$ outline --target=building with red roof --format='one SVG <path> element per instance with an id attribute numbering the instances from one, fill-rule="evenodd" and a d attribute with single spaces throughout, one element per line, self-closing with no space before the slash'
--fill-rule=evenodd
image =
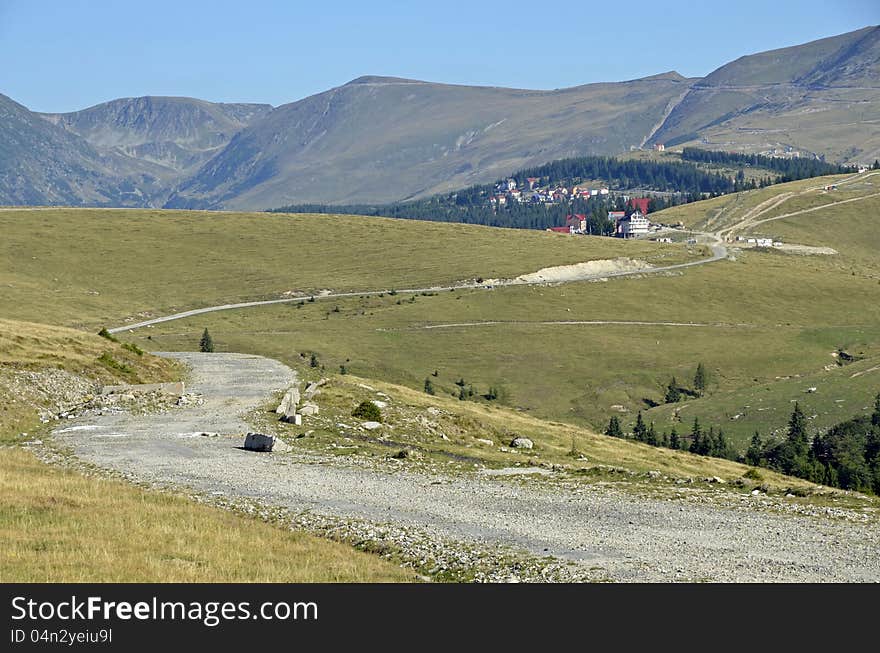
<path id="1" fill-rule="evenodd" d="M 633 198 L 629 200 L 629 206 L 638 211 L 644 215 L 648 215 L 648 206 L 651 198 Z"/>

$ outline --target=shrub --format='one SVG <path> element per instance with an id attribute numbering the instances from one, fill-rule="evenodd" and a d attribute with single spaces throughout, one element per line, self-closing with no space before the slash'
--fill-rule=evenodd
<path id="1" fill-rule="evenodd" d="M 749 479 L 757 481 L 762 481 L 763 477 L 759 471 L 755 468 L 751 468 L 743 474 L 743 477 Z"/>
<path id="2" fill-rule="evenodd" d="M 352 416 L 367 421 L 371 421 L 382 422 L 382 417 L 381 410 L 373 402 L 364 400 L 358 405 L 352 413 Z"/>
<path id="3" fill-rule="evenodd" d="M 104 352 L 98 357 L 97 361 L 108 367 L 123 373 L 132 373 L 133 369 L 129 366 L 114 359 L 109 352 Z"/>
<path id="4" fill-rule="evenodd" d="M 134 343 L 127 343 L 123 344 L 123 348 L 134 353 L 139 356 L 143 356 L 144 352 L 141 348 Z"/>
<path id="5" fill-rule="evenodd" d="M 99 336 L 114 342 L 118 342 L 118 339 L 109 332 L 106 327 L 103 327 L 98 333 Z"/>

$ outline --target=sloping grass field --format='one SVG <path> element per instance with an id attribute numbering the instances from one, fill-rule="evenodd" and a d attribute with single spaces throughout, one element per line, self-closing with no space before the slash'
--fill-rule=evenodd
<path id="1" fill-rule="evenodd" d="M 26 210 L 4 209 L 0 213 L 0 308 L 4 317 L 94 329 L 121 324 L 126 317 L 141 318 L 231 302 L 286 297 L 285 293 L 315 294 L 323 289 L 350 291 L 430 286 L 484 278 L 512 277 L 548 266 L 624 256 L 671 264 L 693 258 L 684 247 L 604 238 L 576 238 L 545 232 L 488 228 L 470 225 L 328 215 L 247 214 L 170 211 L 54 209 Z"/>
<path id="2" fill-rule="evenodd" d="M 354 375 L 389 391 L 410 407 L 440 406 L 463 433 L 458 440 L 429 444 L 445 455 L 473 455 L 479 433 L 500 441 L 515 432 L 533 437 L 541 460 L 562 464 L 576 452 L 604 465 L 684 475 L 742 476 L 743 466 L 597 436 L 613 414 L 629 427 L 639 410 L 662 431 L 675 427 L 683 435 L 694 419 L 723 429 L 741 450 L 754 431 L 781 434 L 794 401 L 800 402 L 815 432 L 866 411 L 880 388 L 880 198 L 880 175 L 802 181 L 670 209 L 655 219 L 735 235 L 765 235 L 791 243 L 835 248 L 837 255 L 809 256 L 730 243 L 731 260 L 664 274 L 557 285 L 400 294 L 391 290 L 521 274 L 549 266 L 627 255 L 660 265 L 694 258 L 684 246 L 361 217 L 69 209 L 0 210 L 0 381 L 24 370 L 60 369 L 99 382 L 175 379 L 181 371 L 124 343 L 151 350 L 196 350 L 202 330 L 209 328 L 218 350 L 256 353 L 286 361 L 307 373 L 334 377 L 327 411 L 342 410 L 357 392 Z M 52 470 L 14 446 L 1 452 L 0 531 L 11 545 L 0 562 L 4 580 L 256 580 L 237 551 L 250 536 L 279 552 L 272 580 L 409 580 L 411 576 L 390 564 L 343 547 L 172 498 L 113 484 L 114 504 L 99 501 L 111 483 Z M 315 294 L 325 291 L 389 290 L 382 295 L 310 301 L 214 313 L 119 334 L 120 344 L 93 335 L 99 328 L 219 303 Z M 20 432 L 41 433 L 35 400 L 19 397 L 12 382 L 0 385 L 0 437 L 12 445 Z M 707 394 L 664 405 L 664 391 L 672 376 L 687 391 L 699 362 L 710 372 Z M 481 449 L 478 457 L 491 464 L 511 464 L 513 454 Z M 314 437 L 320 446 L 335 447 L 339 433 L 318 431 Z M 150 551 L 118 535 L 138 528 L 138 542 L 158 542 Z M 453 399 L 462 381 L 475 391 L 470 401 Z M 198 535 L 209 550 L 194 552 L 191 541 Z M 185 538 L 161 525 L 177 522 Z M 437 396 L 423 392 L 425 379 L 430 379 Z M 772 477 L 781 488 L 789 479 Z"/>

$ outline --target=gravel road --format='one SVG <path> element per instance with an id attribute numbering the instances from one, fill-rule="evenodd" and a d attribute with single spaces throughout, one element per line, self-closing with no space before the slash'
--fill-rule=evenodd
<path id="1" fill-rule="evenodd" d="M 728 258 L 728 252 L 721 239 L 713 235 L 700 233 L 699 236 L 708 242 L 712 252 L 711 256 L 684 263 L 655 267 L 643 262 L 630 261 L 627 265 L 618 264 L 615 260 L 594 261 L 578 264 L 545 268 L 537 272 L 508 280 L 488 280 L 479 283 L 473 282 L 417 288 L 396 289 L 396 293 L 403 295 L 456 290 L 491 290 L 499 286 L 536 285 L 573 282 L 670 272 L 720 261 Z M 200 308 L 107 329 L 111 334 L 128 331 L 213 312 L 304 301 L 306 296 L 288 298 L 234 303 Z M 380 295 L 387 293 L 389 289 L 316 294 L 313 299 L 321 300 Z"/>
<path id="2" fill-rule="evenodd" d="M 165 354 L 190 364 L 194 375 L 188 390 L 202 394 L 205 403 L 154 415 L 107 414 L 70 420 L 54 432 L 56 440 L 72 449 L 79 458 L 145 481 L 191 488 L 204 494 L 248 498 L 294 511 L 413 528 L 431 536 L 459 542 L 462 548 L 507 545 L 539 555 L 551 555 L 589 569 L 602 569 L 602 577 L 617 581 L 776 581 L 845 582 L 880 581 L 880 527 L 876 524 L 757 510 L 748 506 L 704 504 L 684 500 L 640 498 L 602 485 L 584 483 L 571 490 L 521 477 L 467 473 L 457 477 L 413 471 L 404 464 L 334 464 L 331 459 L 298 451 L 264 454 L 243 451 L 241 434 L 249 429 L 241 416 L 296 379 L 294 372 L 279 362 L 252 355 L 178 353 Z M 217 437 L 200 436 L 199 432 L 219 432 Z"/>

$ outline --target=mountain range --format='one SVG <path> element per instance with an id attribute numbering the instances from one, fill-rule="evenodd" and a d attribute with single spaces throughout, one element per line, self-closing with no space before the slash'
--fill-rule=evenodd
<path id="1" fill-rule="evenodd" d="M 674 72 L 623 82 L 592 84 L 550 91 L 452 85 L 371 75 L 278 108 L 263 104 L 218 104 L 190 98 L 148 97 L 119 99 L 69 114 L 39 114 L 0 94 L 0 204 L 158 207 L 256 210 L 298 203 L 382 203 L 422 197 L 504 177 L 514 170 L 562 158 L 590 154 L 612 155 L 643 147 L 688 145 L 744 152 L 775 152 L 822 156 L 832 163 L 868 163 L 880 156 L 880 27 L 875 26 L 793 47 L 741 57 L 702 78 L 686 78 Z"/>

